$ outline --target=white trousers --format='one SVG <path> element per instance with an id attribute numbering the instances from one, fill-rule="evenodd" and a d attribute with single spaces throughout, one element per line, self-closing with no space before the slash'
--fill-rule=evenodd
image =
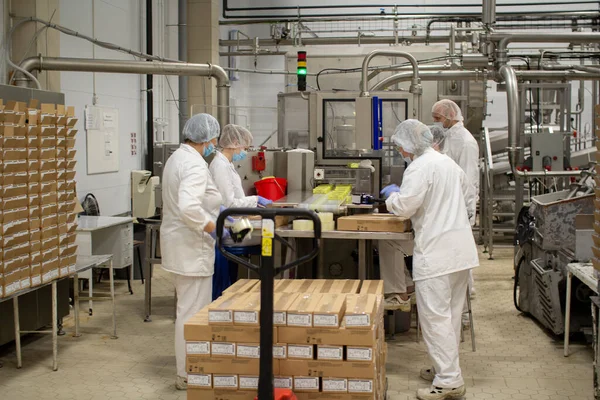
<path id="1" fill-rule="evenodd" d="M 384 290 L 385 294 L 398 294 L 407 292 L 407 286 L 413 286 L 414 284 L 404 261 L 405 254 L 409 254 L 407 250 L 411 249 L 404 249 L 401 245 L 402 242 L 385 240 L 378 240 L 380 272 L 380 277 L 384 282 Z"/>
<path id="2" fill-rule="evenodd" d="M 194 277 L 175 274 L 175 285 L 177 296 L 177 312 L 175 326 L 175 348 L 177 371 L 177 375 L 183 377 L 187 377 L 186 368 L 186 346 L 184 336 L 184 325 L 187 320 L 207 305 L 211 303 L 212 295 L 212 277 Z"/>
<path id="3" fill-rule="evenodd" d="M 457 388 L 464 384 L 459 363 L 459 353 L 462 311 L 465 303 L 469 277 L 469 269 L 434 278 L 426 279 L 415 282 L 419 320 L 421 327 L 424 341 L 426 345 L 436 373 L 433 385 L 442 388 Z"/>

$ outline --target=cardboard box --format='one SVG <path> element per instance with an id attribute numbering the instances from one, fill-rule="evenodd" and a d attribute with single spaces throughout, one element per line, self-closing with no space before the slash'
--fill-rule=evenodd
<path id="1" fill-rule="evenodd" d="M 346 329 L 343 322 L 341 328 L 310 328 L 288 327 L 278 327 L 278 338 L 280 343 L 296 343 L 319 344 L 360 346 L 371 347 L 375 345 L 377 340 L 377 328 L 374 324 L 369 330 L 351 329 Z"/>
<path id="2" fill-rule="evenodd" d="M 344 378 L 322 377 L 322 391 L 325 393 L 347 393 L 348 385 L 348 379 Z"/>
<path id="3" fill-rule="evenodd" d="M 287 317 L 287 326 L 308 327 L 312 327 L 313 323 L 313 313 L 320 303 L 322 296 L 321 294 L 302 294 L 300 293 L 292 305 L 288 308 Z"/>
<path id="4" fill-rule="evenodd" d="M 188 388 L 187 393 L 187 400 L 255 400 L 256 393 L 246 390 L 240 390 L 236 391 L 228 390 L 210 390 L 195 388 Z"/>
<path id="5" fill-rule="evenodd" d="M 323 360 L 342 361 L 344 358 L 344 346 L 317 345 L 317 360 Z"/>
<path id="6" fill-rule="evenodd" d="M 29 200 L 27 195 L 26 195 L 21 196 L 8 198 L 3 198 L 3 210 L 17 209 L 26 208 L 29 206 Z"/>
<path id="7" fill-rule="evenodd" d="M 213 374 L 213 386 L 215 389 L 230 390 L 238 390 L 238 376 L 230 374 L 223 375 L 219 374 Z"/>
<path id="8" fill-rule="evenodd" d="M 3 292 L 4 297 L 10 296 L 15 293 L 21 289 L 20 283 L 21 284 L 20 278 L 21 278 L 20 270 L 16 270 L 9 273 L 5 273 L 3 277 Z"/>
<path id="9" fill-rule="evenodd" d="M 360 294 L 367 294 L 384 295 L 384 285 L 383 280 L 366 280 L 362 282 L 362 285 L 360 290 Z"/>
<path id="10" fill-rule="evenodd" d="M 288 359 L 305 359 L 310 360 L 314 359 L 315 354 L 314 353 L 314 345 L 310 344 L 292 344 L 288 343 L 287 350 L 287 355 Z"/>
<path id="11" fill-rule="evenodd" d="M 250 375 L 259 375 L 259 359 L 221 358 L 217 357 L 217 358 L 206 356 L 186 356 L 186 371 L 189 373 L 208 373 L 227 374 Z M 274 374 L 279 374 L 280 368 L 280 360 L 273 360 L 273 370 Z"/>
<path id="12" fill-rule="evenodd" d="M 367 214 L 363 215 L 357 215 L 341 217 L 337 219 L 337 230 L 344 231 L 356 231 L 379 232 L 407 232 L 411 230 L 411 224 L 409 219 L 406 219 L 389 214 Z"/>
<path id="13" fill-rule="evenodd" d="M 237 300 L 233 305 L 232 308 L 234 315 L 234 325 L 252 325 L 259 326 L 260 304 L 260 293 L 244 293 L 240 294 L 236 294 Z"/>
<path id="14" fill-rule="evenodd" d="M 42 281 L 41 280 L 42 269 L 41 266 L 41 262 L 35 263 L 32 261 L 30 272 L 31 286 L 34 287 L 41 285 Z"/>
<path id="15" fill-rule="evenodd" d="M 294 392 L 318 392 L 320 386 L 319 377 L 311 377 L 295 376 L 293 379 L 293 388 Z"/>
<path id="16" fill-rule="evenodd" d="M 236 343 L 228 342 L 211 342 L 211 357 L 236 357 Z"/>
<path id="17" fill-rule="evenodd" d="M 3 211 L 2 216 L 3 224 L 6 224 L 10 222 L 18 221 L 26 219 L 29 217 L 29 213 L 28 208 L 24 207 L 19 209 L 5 210 Z M 5 228 L 3 230 L 4 234 L 6 234 Z"/>
<path id="18" fill-rule="evenodd" d="M 363 361 L 366 362 L 372 362 L 374 358 L 374 349 L 369 347 L 348 346 L 346 349 L 346 361 L 359 362 Z"/>
<path id="19" fill-rule="evenodd" d="M 375 390 L 375 381 L 372 379 L 348 379 L 348 393 L 373 393 Z"/>
<path id="20" fill-rule="evenodd" d="M 246 293 L 250 291 L 259 281 L 258 279 L 240 279 L 227 288 L 222 294 L 239 293 Z"/>
<path id="21" fill-rule="evenodd" d="M 286 359 L 287 357 L 287 344 L 276 344 L 274 345 L 273 346 L 273 358 L 278 359 Z"/>
<path id="22" fill-rule="evenodd" d="M 212 374 L 188 374 L 187 379 L 188 383 L 188 387 L 196 389 L 212 389 Z"/>
<path id="23" fill-rule="evenodd" d="M 342 378 L 373 379 L 377 378 L 377 362 L 367 363 L 363 362 L 357 363 L 342 361 L 299 360 L 288 359 L 280 361 L 280 374 L 284 375 L 291 374 L 295 376 L 308 376 Z"/>
<path id="24" fill-rule="evenodd" d="M 213 302 L 208 306 L 208 323 L 218 325 L 233 325 L 233 306 L 239 297 L 229 294 L 222 296 Z"/>
<path id="25" fill-rule="evenodd" d="M 20 245 L 29 241 L 30 238 L 29 231 L 21 231 L 23 232 L 18 232 L 14 234 L 6 235 L 1 236 L 2 249 L 7 249 L 16 246 Z M 9 258 L 11 257 L 6 257 Z"/>
<path id="26" fill-rule="evenodd" d="M 42 263 L 42 283 L 46 283 L 56 279 L 59 277 L 58 258 L 48 261 Z"/>
<path id="27" fill-rule="evenodd" d="M 20 276 L 20 286 L 21 290 L 27 289 L 31 287 L 31 278 L 30 276 L 31 268 L 32 267 L 29 266 L 22 268 L 19 270 Z"/>
<path id="28" fill-rule="evenodd" d="M 322 295 L 320 303 L 318 304 L 313 313 L 313 327 L 339 327 L 341 321 L 346 307 L 346 294 L 341 294 L 327 293 Z"/>
<path id="29" fill-rule="evenodd" d="M 41 262 L 43 261 L 42 254 L 41 250 L 33 250 L 33 245 L 36 243 L 38 244 L 38 249 L 41 247 L 40 242 L 36 242 L 32 242 L 32 250 L 30 254 L 31 261 L 32 265 L 36 264 L 40 264 L 40 269 L 41 267 Z"/>
<path id="30" fill-rule="evenodd" d="M 236 356 L 238 358 L 245 358 L 260 359 L 260 347 L 258 343 L 253 344 L 237 343 Z"/>
<path id="31" fill-rule="evenodd" d="M 273 320 L 274 326 L 283 326 L 287 325 L 287 312 L 289 308 L 294 302 L 298 296 L 297 294 L 279 293 L 274 293 L 274 311 Z"/>
<path id="32" fill-rule="evenodd" d="M 29 229 L 29 219 L 22 219 L 16 221 L 4 222 L 2 225 L 2 235 L 5 237 L 12 235 L 27 233 Z"/>
<path id="33" fill-rule="evenodd" d="M 344 319 L 345 325 L 347 329 L 368 329 L 374 324 L 377 308 L 376 309 L 377 295 L 367 294 L 354 294 L 356 295 L 349 294 L 346 298 L 346 309 Z"/>
<path id="34" fill-rule="evenodd" d="M 15 161 L 8 161 L 4 160 L 2 166 L 3 175 L 4 174 L 6 174 L 21 173 L 29 171 L 28 164 L 26 160 L 24 159 L 25 160 Z"/>
<path id="35" fill-rule="evenodd" d="M 4 174 L 2 176 L 3 181 L 4 185 L 19 184 L 26 184 L 30 182 L 35 182 L 36 174 L 39 182 L 39 174 L 35 171 L 31 171 L 29 172 L 24 172 Z"/>
<path id="36" fill-rule="evenodd" d="M 26 242 L 19 244 L 15 246 L 3 249 L 3 258 L 8 260 L 18 258 L 24 256 L 30 255 L 30 242 L 26 240 Z"/>

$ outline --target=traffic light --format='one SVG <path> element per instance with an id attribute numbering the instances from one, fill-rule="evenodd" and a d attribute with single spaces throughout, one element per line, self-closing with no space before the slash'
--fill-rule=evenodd
<path id="1" fill-rule="evenodd" d="M 298 51 L 297 68 L 297 81 L 298 81 L 297 85 L 299 91 L 306 91 L 306 78 L 307 72 L 306 51 Z"/>

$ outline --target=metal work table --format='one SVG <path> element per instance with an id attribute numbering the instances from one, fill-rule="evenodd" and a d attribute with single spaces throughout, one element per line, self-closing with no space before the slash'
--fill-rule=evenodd
<path id="1" fill-rule="evenodd" d="M 372 257 L 368 256 L 372 254 L 372 240 L 389 240 L 409 242 L 413 241 L 414 237 L 412 232 L 395 233 L 389 232 L 343 231 L 322 231 L 321 238 L 326 239 L 353 240 L 358 240 L 358 256 L 359 260 L 358 279 L 363 280 L 367 279 L 367 269 L 372 266 Z M 276 228 L 276 234 L 284 238 L 310 238 L 314 237 L 313 231 L 302 231 L 294 230 L 289 227 Z M 319 275 L 324 271 L 319 271 Z M 319 278 L 322 276 L 316 276 Z"/>
<path id="2" fill-rule="evenodd" d="M 30 333 L 39 334 L 52 334 L 53 356 L 53 361 L 52 368 L 55 372 L 58 368 L 57 358 L 58 348 L 57 293 L 57 282 L 64 279 L 74 278 L 76 283 L 78 282 L 78 274 L 93 268 L 108 264 L 111 272 L 111 292 L 113 304 L 113 328 L 116 337 L 116 325 L 114 301 L 114 282 L 112 278 L 112 255 L 100 255 L 96 256 L 78 256 L 76 262 L 76 271 L 68 276 L 62 277 L 41 285 L 16 292 L 10 296 L 0 299 L 1 302 L 13 299 L 14 315 L 15 339 L 17 362 L 17 368 L 22 368 L 22 357 L 20 335 Z M 19 297 L 28 293 L 32 292 L 48 285 L 52 287 L 52 330 L 20 331 L 19 304 Z M 78 300 L 84 300 L 78 298 L 78 287 L 76 286 L 74 303 L 75 311 L 75 337 L 79 337 L 79 309 Z"/>
<path id="3" fill-rule="evenodd" d="M 567 279 L 566 296 L 565 319 L 564 346 L 564 356 L 569 357 L 569 341 L 570 325 L 571 303 L 572 281 L 572 277 L 575 276 L 579 279 L 595 293 L 598 294 L 598 283 L 592 263 L 571 263 L 567 265 Z M 592 306 L 592 311 L 594 311 L 593 304 Z"/>

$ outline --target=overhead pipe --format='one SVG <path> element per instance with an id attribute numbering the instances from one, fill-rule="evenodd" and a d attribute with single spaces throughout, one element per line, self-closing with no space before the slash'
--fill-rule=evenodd
<path id="1" fill-rule="evenodd" d="M 413 94 L 414 102 L 417 106 L 416 113 L 414 113 L 417 119 L 421 119 L 422 107 L 422 87 L 419 75 L 419 67 L 417 59 L 411 54 L 407 52 L 391 50 L 373 50 L 364 59 L 362 65 L 361 97 L 369 97 L 368 84 L 369 65 L 372 59 L 378 56 L 382 56 L 399 57 L 407 59 L 410 63 L 412 67 L 412 75 L 411 84 L 408 91 Z"/>
<path id="2" fill-rule="evenodd" d="M 187 0 L 178 0 L 178 58 L 183 62 L 187 62 L 188 58 L 187 15 Z M 188 118 L 188 111 L 189 107 L 188 102 L 188 77 L 183 75 L 178 77 L 179 97 L 179 141 L 183 143 L 183 128 Z"/>
<path id="3" fill-rule="evenodd" d="M 217 118 L 222 127 L 229 123 L 229 98 L 230 84 L 228 75 L 222 67 L 214 64 L 198 64 L 171 62 L 124 60 L 92 59 L 80 58 L 56 58 L 36 56 L 25 59 L 19 66 L 30 72 L 34 70 L 43 71 L 43 70 L 110 73 L 144 74 L 188 76 L 199 76 L 215 78 L 217 85 Z M 18 85 L 27 87 L 27 81 L 20 81 Z"/>
<path id="4" fill-rule="evenodd" d="M 359 40 L 356 35 L 351 37 L 332 37 L 302 38 L 302 45 L 306 46 L 331 45 L 357 45 Z M 428 39 L 424 36 L 401 36 L 398 38 L 400 42 L 405 41 L 412 43 L 425 43 L 428 41 L 431 43 L 448 44 L 449 36 L 443 36 L 433 36 Z M 378 44 L 379 45 L 395 45 L 396 39 L 394 36 L 382 36 L 368 37 L 362 36 L 360 39 L 360 45 Z M 295 46 L 294 39 L 284 39 L 260 38 L 261 46 Z M 231 40 L 229 39 L 222 39 L 218 41 L 220 47 L 228 47 L 243 46 L 254 46 L 254 39 Z M 470 38 L 465 40 L 471 40 Z"/>
<path id="5" fill-rule="evenodd" d="M 489 27 L 495 24 L 496 20 L 496 0 L 483 0 L 482 7 L 482 23 Z"/>
<path id="6" fill-rule="evenodd" d="M 146 77 L 146 140 L 147 146 L 146 165 L 146 169 L 153 172 L 154 135 L 154 113 L 153 80 L 153 74 L 147 74 Z M 146 0 L 146 53 L 152 55 L 153 53 L 153 19 L 152 0 Z"/>
<path id="7" fill-rule="evenodd" d="M 471 80 L 475 81 L 483 79 L 488 75 L 480 71 L 443 70 L 441 71 L 421 71 L 419 77 L 421 81 L 437 81 L 460 80 Z M 373 86 L 369 91 L 381 91 L 398 83 L 406 82 L 412 80 L 413 76 L 412 72 L 402 72 L 386 78 Z"/>

